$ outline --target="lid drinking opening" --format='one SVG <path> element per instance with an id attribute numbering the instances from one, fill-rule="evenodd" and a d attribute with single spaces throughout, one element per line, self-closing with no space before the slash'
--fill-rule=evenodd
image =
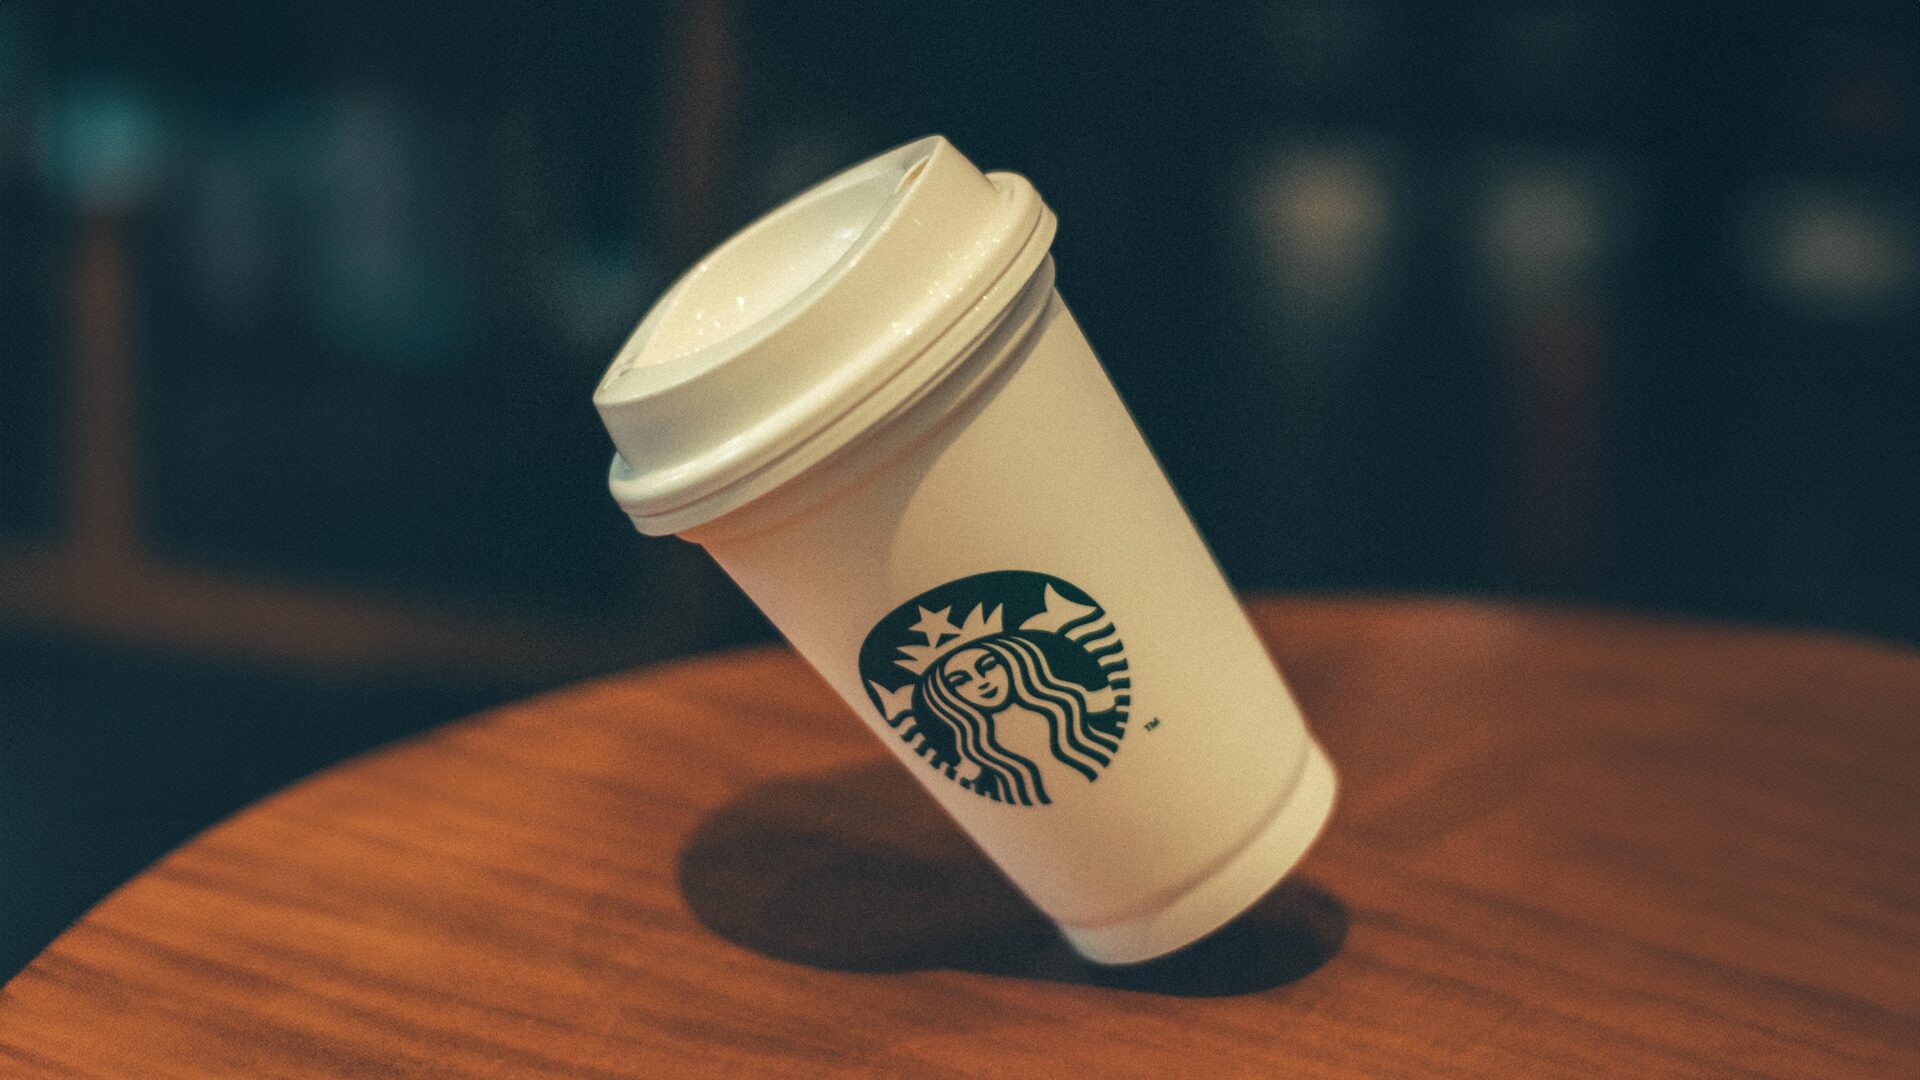
<path id="1" fill-rule="evenodd" d="M 629 341 L 607 376 L 608 384 L 631 370 L 673 362 L 745 333 L 787 309 L 800 306 L 828 282 L 834 269 L 922 173 L 933 150 L 932 139 L 906 148 L 893 160 L 872 163 L 881 167 L 842 176 L 793 201 L 741 233 L 704 258 L 675 285 Z"/>

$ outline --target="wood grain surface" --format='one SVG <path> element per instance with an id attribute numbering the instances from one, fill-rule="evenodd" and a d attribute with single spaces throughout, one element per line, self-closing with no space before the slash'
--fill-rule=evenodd
<path id="1" fill-rule="evenodd" d="M 1920 1076 L 1920 655 L 1864 641 L 1603 615 L 1440 602 L 1265 601 L 1254 612 L 1344 778 L 1343 800 L 1328 834 L 1297 874 L 1239 923 L 1186 953 L 1136 969 L 1105 971 L 1077 962 L 798 659 L 774 649 L 711 657 L 590 683 L 490 713 L 335 768 L 249 809 L 178 850 L 102 902 L 0 992 L 0 1074 L 8 1077 L 709 1076 L 770 1075 L 979 1076 Z"/>

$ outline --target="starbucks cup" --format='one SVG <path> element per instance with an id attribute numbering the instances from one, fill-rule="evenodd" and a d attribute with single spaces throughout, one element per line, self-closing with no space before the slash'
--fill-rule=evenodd
<path id="1" fill-rule="evenodd" d="M 1330 814 L 1336 779 L 1289 692 L 1055 288 L 1049 248 L 1056 219 L 1023 177 L 982 173 L 942 137 L 930 137 L 874 158 L 796 197 L 709 253 L 659 300 L 623 347 L 594 396 L 616 447 L 610 489 L 643 534 L 677 534 L 705 547 L 930 794 L 1085 957 L 1108 964 L 1148 960 L 1199 939 L 1254 903 L 1302 857 Z"/>

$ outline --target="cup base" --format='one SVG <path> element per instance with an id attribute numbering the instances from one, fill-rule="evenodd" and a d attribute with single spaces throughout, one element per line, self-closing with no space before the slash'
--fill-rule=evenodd
<path id="1" fill-rule="evenodd" d="M 1096 963 L 1112 965 L 1138 963 L 1159 957 L 1196 941 L 1229 922 L 1267 894 L 1306 854 L 1330 817 L 1338 782 L 1330 761 L 1317 743 L 1310 740 L 1303 770 L 1288 800 L 1265 826 L 1229 862 L 1163 910 L 1139 919 L 1094 927 L 1061 927 L 1064 937 L 1080 955 Z"/>

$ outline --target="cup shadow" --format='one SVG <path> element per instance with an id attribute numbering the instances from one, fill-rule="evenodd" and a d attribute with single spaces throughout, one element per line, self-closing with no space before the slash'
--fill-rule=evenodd
<path id="1" fill-rule="evenodd" d="M 882 762 L 765 783 L 720 808 L 694 829 L 678 858 L 678 885 L 696 917 L 713 932 L 743 947 L 776 959 L 828 970 L 873 973 L 945 969 L 1188 997 L 1227 996 L 1261 992 L 1301 979 L 1329 961 L 1343 945 L 1349 918 L 1339 899 L 1309 880 L 1290 878 L 1237 920 L 1194 945 L 1154 961 L 1120 968 L 1091 964 L 1072 952 L 1057 932 L 895 764 Z"/>

